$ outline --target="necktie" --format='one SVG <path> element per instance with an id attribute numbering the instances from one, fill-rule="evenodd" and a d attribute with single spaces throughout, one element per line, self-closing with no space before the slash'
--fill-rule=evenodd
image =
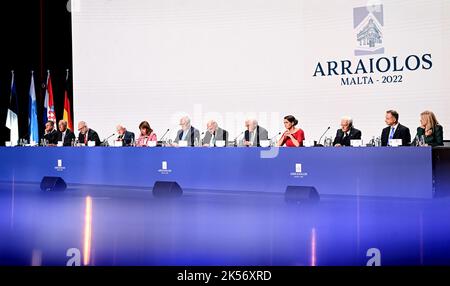
<path id="1" fill-rule="evenodd" d="M 87 134 L 88 133 L 84 134 L 84 144 L 87 144 L 87 136 L 88 138 Z"/>
<path id="2" fill-rule="evenodd" d="M 391 131 L 389 137 L 389 139 L 393 139 L 395 131 L 395 128 L 393 127 L 392 126 Z"/>
<path id="3" fill-rule="evenodd" d="M 211 144 L 213 146 L 215 146 L 215 138 L 216 140 L 215 135 L 215 131 L 212 135 Z"/>

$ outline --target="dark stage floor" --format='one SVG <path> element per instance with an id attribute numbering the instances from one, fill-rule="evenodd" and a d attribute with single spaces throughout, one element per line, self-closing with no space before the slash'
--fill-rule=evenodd
<path id="1" fill-rule="evenodd" d="M 383 265 L 450 265 L 450 197 L 430 200 L 381 199 L 350 197 L 322 197 L 319 203 L 310 205 L 285 203 L 283 195 L 279 194 L 185 190 L 183 197 L 171 200 L 154 198 L 151 191 L 140 188 L 85 186 L 70 186 L 66 192 L 56 193 L 45 193 L 39 190 L 39 184 L 1 183 L 0 188 L 0 265 L 62 265 L 70 264 L 93 265 L 365 265 L 369 260 L 379 262 Z"/>

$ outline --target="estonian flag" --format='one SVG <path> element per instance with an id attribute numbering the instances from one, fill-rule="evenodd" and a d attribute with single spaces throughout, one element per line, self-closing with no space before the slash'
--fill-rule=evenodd
<path id="1" fill-rule="evenodd" d="M 11 146 L 15 146 L 18 145 L 19 136 L 18 121 L 18 100 L 16 92 L 14 77 L 14 71 L 11 71 L 12 76 L 11 83 L 11 87 L 9 105 L 7 112 L 6 124 L 5 125 L 9 130 L 10 128 L 10 138 Z"/>

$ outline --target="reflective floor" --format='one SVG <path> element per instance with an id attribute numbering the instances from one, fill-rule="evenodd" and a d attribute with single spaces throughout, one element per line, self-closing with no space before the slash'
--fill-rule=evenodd
<path id="1" fill-rule="evenodd" d="M 427 200 L 381 199 L 350 197 L 322 197 L 318 204 L 287 204 L 281 194 L 216 192 L 185 190 L 183 197 L 172 200 L 153 198 L 151 191 L 144 189 L 89 186 L 70 186 L 67 191 L 59 193 L 45 193 L 39 190 L 39 184 L 1 183 L 0 188 L 0 265 L 227 265 L 364 265 L 368 264 L 395 265 L 450 265 L 450 198 Z"/>

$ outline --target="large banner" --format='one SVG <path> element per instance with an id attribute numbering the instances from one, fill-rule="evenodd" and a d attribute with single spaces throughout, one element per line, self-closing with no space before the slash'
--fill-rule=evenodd
<path id="1" fill-rule="evenodd" d="M 73 25 L 74 107 L 75 121 L 84 120 L 103 137 L 113 133 L 117 124 L 123 124 L 131 131 L 138 132 L 138 124 L 146 119 L 160 137 L 169 127 L 171 139 L 177 133 L 179 118 L 186 113 L 190 115 L 193 125 L 203 131 L 209 119 L 216 119 L 221 126 L 229 131 L 231 139 L 239 135 L 244 128 L 244 119 L 254 117 L 269 130 L 269 137 L 283 130 L 283 115 L 292 114 L 299 119 L 299 127 L 304 129 L 307 139 L 317 140 L 327 127 L 332 126 L 327 136 L 333 136 L 342 116 L 352 116 L 357 128 L 362 130 L 364 142 L 381 135 L 386 110 L 395 108 L 400 114 L 400 122 L 410 128 L 413 137 L 418 126 L 420 113 L 425 110 L 433 110 L 444 127 L 444 137 L 450 130 L 450 56 L 450 0 L 335 1 L 289 0 L 149 0 L 125 0 L 103 1 L 80 0 L 72 2 Z"/>

